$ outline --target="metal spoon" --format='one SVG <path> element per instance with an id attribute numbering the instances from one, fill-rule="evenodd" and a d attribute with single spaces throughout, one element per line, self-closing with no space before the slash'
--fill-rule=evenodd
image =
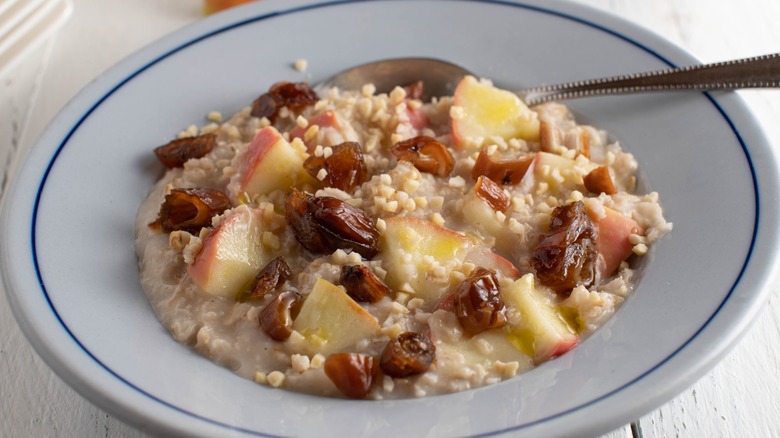
<path id="1" fill-rule="evenodd" d="M 655 91 L 692 90 L 701 91 L 721 89 L 760 88 L 780 88 L 780 53 L 710 64 L 682 67 L 553 85 L 522 90 L 517 93 L 529 106 L 549 101 L 600 95 L 622 94 Z M 341 72 L 321 83 L 322 87 L 336 86 L 343 89 L 356 89 L 367 83 L 373 83 L 379 92 L 387 92 L 397 85 L 407 85 L 422 79 L 427 97 L 452 95 L 461 78 L 472 73 L 458 65 L 432 58 L 397 58 L 363 64 Z"/>

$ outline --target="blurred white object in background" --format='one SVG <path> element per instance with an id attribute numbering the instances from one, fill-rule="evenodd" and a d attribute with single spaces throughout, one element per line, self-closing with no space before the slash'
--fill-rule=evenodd
<path id="1" fill-rule="evenodd" d="M 48 37 L 66 21 L 72 12 L 72 5 L 70 0 L 0 0 L 0 77 L 4 76 L 26 54 Z"/>

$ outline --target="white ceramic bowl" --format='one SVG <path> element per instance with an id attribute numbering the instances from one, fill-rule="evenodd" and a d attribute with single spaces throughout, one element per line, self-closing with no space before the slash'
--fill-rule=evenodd
<path id="1" fill-rule="evenodd" d="M 770 293 L 766 287 L 776 260 L 778 209 L 774 197 L 779 191 L 775 156 L 739 96 L 729 92 L 669 94 L 587 99 L 570 103 L 586 120 L 613 133 L 640 162 L 643 188 L 658 191 L 674 231 L 659 242 L 643 264 L 638 289 L 612 319 L 573 351 L 517 378 L 477 390 L 423 399 L 373 402 L 335 400 L 277 390 L 246 381 L 175 342 L 156 320 L 140 288 L 133 244 L 133 222 L 137 208 L 160 171 L 150 151 L 214 109 L 229 114 L 244 107 L 276 80 L 317 81 L 348 66 L 387 57 L 432 56 L 461 64 L 505 87 L 519 87 L 696 63 L 693 57 L 664 40 L 623 20 L 580 6 L 554 1 L 337 1 L 266 0 L 200 21 L 138 52 L 105 73 L 71 101 L 41 137 L 6 196 L 3 207 L 2 269 L 13 312 L 36 350 L 62 378 L 97 405 L 132 424 L 160 434 L 278 436 L 436 436 L 520 433 L 524 435 L 587 435 L 608 431 L 641 415 L 675 395 L 700 376 L 734 344 Z M 302 57 L 310 63 L 306 73 L 295 72 L 291 64 Z"/>

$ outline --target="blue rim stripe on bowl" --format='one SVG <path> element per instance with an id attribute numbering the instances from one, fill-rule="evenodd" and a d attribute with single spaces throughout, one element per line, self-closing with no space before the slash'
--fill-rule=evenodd
<path id="1" fill-rule="evenodd" d="M 276 11 L 245 19 L 217 29 L 192 39 L 176 47 L 148 62 L 121 81 L 106 93 L 84 113 L 66 135 L 56 150 L 45 170 L 37 191 L 33 208 L 30 233 L 34 268 L 42 291 L 54 315 L 67 333 L 79 347 L 87 355 L 110 374 L 131 388 L 156 402 L 183 414 L 214 425 L 239 432 L 260 436 L 275 436 L 264 432 L 241 428 L 193 413 L 163 400 L 139 388 L 107 366 L 81 343 L 60 316 L 51 300 L 39 267 L 36 236 L 36 229 L 39 205 L 47 179 L 59 155 L 82 124 L 93 112 L 115 92 L 140 74 L 164 59 L 201 41 L 242 26 L 276 17 L 289 15 L 305 11 L 353 3 L 366 3 L 379 0 L 340 0 L 307 5 L 282 11 Z M 743 265 L 725 298 L 702 326 L 685 342 L 663 360 L 632 380 L 600 397 L 578 406 L 541 419 L 506 428 L 485 433 L 478 436 L 487 436 L 525 429 L 574 412 L 604 400 L 638 382 L 668 362 L 695 340 L 718 314 L 731 297 L 735 289 L 740 282 L 751 260 L 756 241 L 760 218 L 759 187 L 753 161 L 742 137 L 733 122 L 722 108 L 708 93 L 703 93 L 722 116 L 734 133 L 744 153 L 750 169 L 754 191 L 755 213 L 754 225 L 750 246 Z M 676 67 L 672 62 L 654 50 L 633 39 L 606 27 L 579 17 L 533 5 L 499 0 L 458 0 L 464 2 L 493 4 L 530 10 L 570 20 L 601 31 L 620 39 L 648 53 L 671 67 Z"/>

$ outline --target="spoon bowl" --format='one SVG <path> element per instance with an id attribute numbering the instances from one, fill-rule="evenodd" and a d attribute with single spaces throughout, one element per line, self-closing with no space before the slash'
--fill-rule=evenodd
<path id="1" fill-rule="evenodd" d="M 396 86 L 405 86 L 419 81 L 423 81 L 424 91 L 423 100 L 428 100 L 433 97 L 453 95 L 456 87 L 463 77 L 472 73 L 464 68 L 449 62 L 433 58 L 395 58 L 366 63 L 345 70 L 327 79 L 319 84 L 317 88 L 337 87 L 343 89 L 356 89 L 367 83 L 373 83 L 378 93 L 389 92 Z"/>

